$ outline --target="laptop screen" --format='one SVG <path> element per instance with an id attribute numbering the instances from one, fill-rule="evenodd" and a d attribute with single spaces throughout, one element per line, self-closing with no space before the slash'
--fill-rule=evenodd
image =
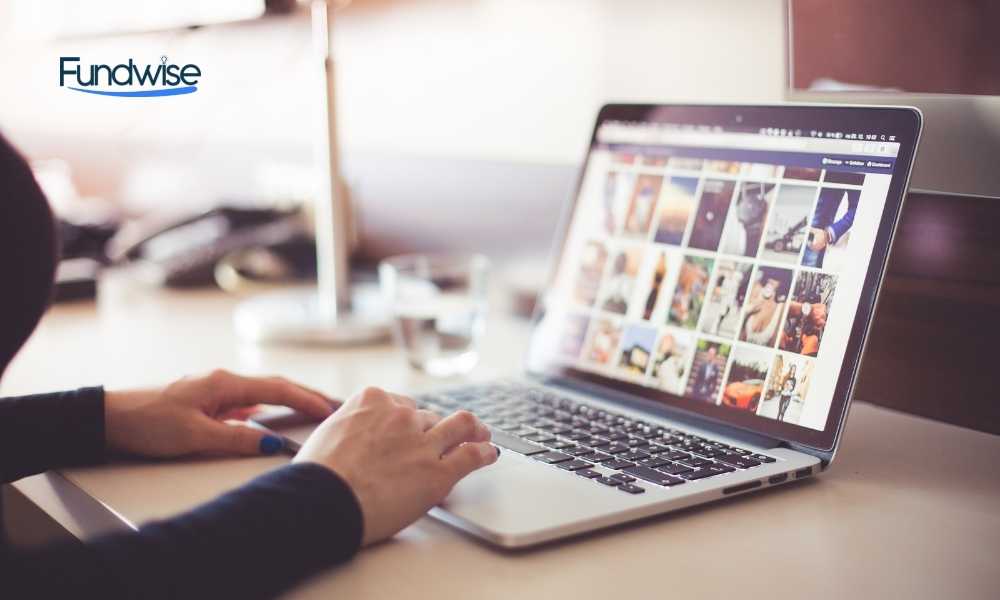
<path id="1" fill-rule="evenodd" d="M 830 417 L 837 401 L 844 406 L 861 346 L 850 344 L 859 322 L 863 339 L 886 256 L 903 183 L 907 174 L 916 135 L 911 117 L 892 131 L 892 119 L 870 118 L 872 109 L 811 108 L 826 113 L 812 122 L 794 107 L 748 109 L 749 119 L 734 107 L 687 111 L 674 107 L 621 107 L 619 111 L 606 106 L 595 130 L 561 252 L 531 345 L 529 369 L 581 378 L 747 428 L 813 444 L 832 437 L 819 435 L 839 423 Z M 849 384 L 838 398 L 838 388 L 845 365 L 849 365 Z"/>

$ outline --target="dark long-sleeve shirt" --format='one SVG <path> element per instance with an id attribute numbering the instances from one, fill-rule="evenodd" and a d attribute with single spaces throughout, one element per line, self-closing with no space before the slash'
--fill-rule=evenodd
<path id="1" fill-rule="evenodd" d="M 142 526 L 138 532 L 116 534 L 86 543 L 66 543 L 29 551 L 0 547 L 0 598 L 270 598 L 301 579 L 350 558 L 361 547 L 362 517 L 357 500 L 345 482 L 330 470 L 315 464 L 294 464 L 277 469 L 186 514 Z M 98 463 L 104 459 L 103 389 L 87 388 L 76 391 L 0 400 L 0 482 L 7 482 L 52 468 Z"/>

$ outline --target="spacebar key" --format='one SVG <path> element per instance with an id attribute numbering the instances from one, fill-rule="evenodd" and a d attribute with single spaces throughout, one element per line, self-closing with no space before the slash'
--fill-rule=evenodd
<path id="1" fill-rule="evenodd" d="M 492 438 L 492 442 L 497 445 L 521 454 L 529 456 L 549 451 L 548 449 L 542 446 L 520 439 L 498 429 L 491 428 Z"/>

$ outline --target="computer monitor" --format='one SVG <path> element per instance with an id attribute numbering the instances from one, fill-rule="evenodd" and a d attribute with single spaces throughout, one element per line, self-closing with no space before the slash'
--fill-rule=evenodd
<path id="1" fill-rule="evenodd" d="M 1000 172 L 995 165 L 1000 152 L 1000 45 L 996 41 L 996 25 L 1000 20 L 1000 4 L 992 0 L 954 0 L 944 3 L 933 0 L 843 0 L 835 3 L 822 0 L 788 0 L 788 98 L 792 100 L 919 106 L 925 116 L 925 127 L 911 182 L 911 189 L 962 194 L 1000 196 Z"/>

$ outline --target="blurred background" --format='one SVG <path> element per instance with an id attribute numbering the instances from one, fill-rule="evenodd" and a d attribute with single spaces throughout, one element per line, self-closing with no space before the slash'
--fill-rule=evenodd
<path id="1" fill-rule="evenodd" d="M 915 104 L 925 111 L 926 127 L 908 204 L 866 367 L 861 396 L 923 397 L 900 407 L 971 426 L 1000 428 L 996 405 L 979 402 L 988 388 L 968 373 L 986 373 L 993 340 L 984 337 L 982 323 L 995 325 L 1000 267 L 992 223 L 1000 214 L 1000 46 L 994 37 L 1000 9 L 987 0 L 910 1 L 732 0 L 358 0 L 340 3 L 332 33 L 342 170 L 352 198 L 358 264 L 409 251 L 481 251 L 506 262 L 514 287 L 526 290 L 527 306 L 538 286 L 560 212 L 570 198 L 598 107 L 612 101 L 774 103 L 788 100 Z M 316 133 L 316 69 L 307 3 L 293 0 L 145 1 L 8 0 L 0 5 L 0 130 L 29 157 L 69 231 L 70 253 L 95 256 L 98 264 L 137 257 L 134 244 L 157 226 L 123 238 L 121 230 L 137 221 L 171 224 L 223 206 L 225 226 L 143 250 L 150 256 L 174 260 L 200 237 L 266 224 L 309 205 L 312 188 L 311 160 Z M 57 85 L 59 56 L 80 56 L 91 62 L 196 62 L 203 72 L 198 93 L 169 99 L 131 100 L 68 93 Z M 219 285 L 214 269 L 186 273 L 174 262 L 159 284 Z M 308 264 L 309 227 L 270 234 Z M 932 381 L 898 375 L 916 360 L 949 385 L 946 392 L 927 392 Z M 954 343 L 971 349 L 960 366 L 948 354 Z M 65 297 L 85 297 L 97 288 L 84 285 Z M 304 263 L 296 274 L 308 278 L 310 266 Z M 115 235 L 117 251 L 104 246 Z"/>
<path id="2" fill-rule="evenodd" d="M 497 249 L 507 247 L 509 230 L 545 250 L 561 206 L 570 191 L 599 106 L 612 99 L 636 101 L 776 101 L 785 93 L 783 1 L 690 3 L 645 1 L 355 0 L 337 13 L 334 35 L 340 135 L 346 178 L 355 196 L 364 250 L 375 255 L 440 246 L 459 229 Z M 133 211 L 201 209 L 222 197 L 258 196 L 264 183 L 269 193 L 302 194 L 313 145 L 315 76 L 308 11 L 295 8 L 265 18 L 195 29 L 174 29 L 158 33 L 12 41 L 31 34 L 30 24 L 72 31 L 71 2 L 12 0 L 0 8 L 0 37 L 17 45 L 0 59 L 6 82 L 18 81 L 18 93 L 0 97 L 0 126 L 30 157 L 66 159 L 80 194 L 104 197 Z M 152 61 L 164 53 L 174 61 L 196 62 L 204 72 L 199 93 L 166 102 L 113 102 L 66 93 L 53 86 L 59 56 L 70 54 L 117 64 L 125 55 Z M 109 14 L 137 11 L 134 2 L 90 2 L 85 7 L 97 23 L 102 4 Z M 142 3 L 151 14 L 156 5 L 192 8 L 205 2 Z M 228 2 L 258 10 L 263 2 Z"/>

